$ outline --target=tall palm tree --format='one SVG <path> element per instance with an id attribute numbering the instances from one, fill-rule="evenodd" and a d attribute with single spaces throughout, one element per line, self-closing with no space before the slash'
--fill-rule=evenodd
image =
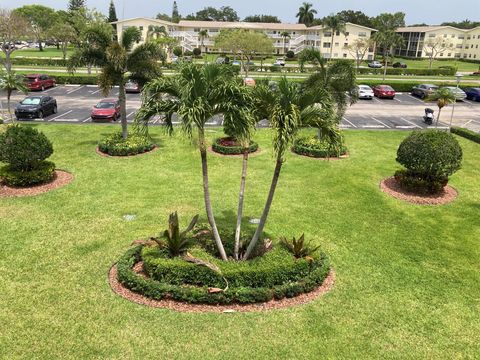
<path id="1" fill-rule="evenodd" d="M 258 85 L 254 91 L 254 98 L 256 110 L 261 117 L 268 119 L 273 130 L 274 135 L 273 142 L 273 146 L 276 158 L 276 163 L 270 188 L 263 212 L 258 226 L 254 234 L 242 259 L 247 260 L 251 255 L 256 246 L 259 239 L 263 232 L 273 200 L 283 164 L 285 161 L 285 154 L 293 140 L 299 128 L 306 124 L 316 122 L 320 124 L 322 119 L 325 115 L 325 110 L 332 105 L 328 96 L 323 98 L 302 89 L 301 85 L 288 81 L 285 77 L 280 80 L 278 87 L 273 88 L 263 84 Z M 324 130 L 330 130 L 330 125 L 326 122 Z"/>
<path id="2" fill-rule="evenodd" d="M 187 63 L 180 67 L 178 75 L 171 77 L 160 77 L 147 84 L 144 90 L 144 101 L 135 119 L 135 125 L 141 131 L 148 131 L 148 121 L 152 116 L 160 114 L 165 116 L 165 122 L 168 130 L 172 132 L 172 114 L 177 113 L 182 122 L 182 126 L 186 134 L 192 137 L 195 129 L 198 137 L 198 147 L 200 151 L 202 167 L 204 199 L 207 217 L 210 224 L 219 253 L 223 260 L 228 260 L 217 228 L 210 197 L 207 158 L 207 147 L 205 137 L 205 123 L 215 115 L 224 114 L 226 122 L 232 122 L 245 111 L 242 104 L 245 100 L 243 95 L 246 89 L 230 68 L 215 64 L 208 64 L 199 68 L 195 64 Z"/>
<path id="3" fill-rule="evenodd" d="M 133 49 L 134 43 L 141 41 L 141 32 L 135 27 L 129 27 L 123 33 L 119 42 L 113 40 L 112 35 L 104 32 L 93 29 L 87 34 L 88 42 L 88 47 L 78 49 L 72 56 L 69 61 L 69 70 L 73 71 L 78 67 L 84 65 L 96 65 L 101 67 L 101 73 L 98 79 L 99 85 L 104 95 L 107 96 L 111 89 L 115 86 L 119 86 L 119 93 L 118 97 L 121 109 L 121 115 L 122 135 L 124 140 L 128 137 L 128 133 L 126 107 L 126 95 L 125 91 L 126 75 L 129 72 L 131 78 L 143 83 L 150 79 L 157 77 L 161 74 L 159 63 L 157 61 L 164 56 L 163 52 L 155 42 L 147 42 L 138 46 Z"/>
<path id="4" fill-rule="evenodd" d="M 373 36 L 374 41 L 376 42 L 377 48 L 381 48 L 383 50 L 384 66 L 384 71 L 383 80 L 385 80 L 387 71 L 388 60 L 388 56 L 392 53 L 393 48 L 397 48 L 402 46 L 404 42 L 402 35 L 397 34 L 395 30 L 385 29 L 386 30 L 381 30 L 375 33 Z"/>
<path id="5" fill-rule="evenodd" d="M 148 28 L 147 34 L 147 38 L 149 39 L 153 38 L 157 38 L 165 36 L 169 36 L 168 35 L 166 28 L 164 26 L 160 26 L 150 25 Z"/>
<path id="6" fill-rule="evenodd" d="M 305 24 L 306 26 L 310 26 L 313 23 L 315 15 L 318 12 L 314 9 L 313 8 L 313 4 L 307 2 L 303 2 L 302 6 L 300 6 L 299 10 L 296 16 L 298 19 L 298 23 Z"/>
<path id="7" fill-rule="evenodd" d="M 336 33 L 340 33 L 345 34 L 346 29 L 346 25 L 344 21 L 337 15 L 332 14 L 332 15 L 327 16 L 323 21 L 324 28 L 331 31 L 331 37 L 330 58 L 328 59 L 332 59 L 334 43 L 334 40 Z"/>
<path id="8" fill-rule="evenodd" d="M 436 101 L 439 110 L 435 126 L 438 127 L 438 125 L 441 114 L 442 109 L 448 105 L 456 102 L 456 97 L 455 95 L 450 89 L 446 88 L 439 88 L 430 98 L 430 100 Z"/>
<path id="9" fill-rule="evenodd" d="M 12 71 L 9 71 L 0 73 L 0 89 L 7 92 L 7 107 L 9 115 L 10 120 L 14 123 L 14 117 L 12 117 L 11 108 L 11 96 L 14 90 L 17 90 L 25 94 L 27 94 L 29 91 L 25 84 L 25 80 L 23 76 L 16 74 Z"/>
<path id="10" fill-rule="evenodd" d="M 199 40 L 201 44 L 202 53 L 206 52 L 205 51 L 204 43 L 205 41 L 209 36 L 208 30 L 207 29 L 203 29 L 199 31 L 198 36 Z"/>
<path id="11" fill-rule="evenodd" d="M 280 34 L 280 35 L 283 39 L 283 53 L 285 56 L 286 52 L 286 40 L 291 38 L 291 36 L 289 32 L 285 31 Z"/>

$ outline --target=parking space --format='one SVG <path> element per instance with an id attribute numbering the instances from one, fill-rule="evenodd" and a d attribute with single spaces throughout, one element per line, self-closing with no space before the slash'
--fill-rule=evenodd
<path id="1" fill-rule="evenodd" d="M 407 93 L 397 93 L 395 99 L 386 99 L 360 100 L 348 109 L 340 125 L 342 129 L 389 130 L 407 130 L 422 129 L 428 127 L 423 121 L 424 108 L 429 107 L 435 109 L 435 116 L 438 111 L 435 103 L 428 103 Z M 91 123 L 90 113 L 92 108 L 99 100 L 109 97 L 118 97 L 118 88 L 113 88 L 108 95 L 104 96 L 99 86 L 87 85 L 63 85 L 40 92 L 33 92 L 28 95 L 45 94 L 56 98 L 58 106 L 58 112 L 43 119 L 34 119 L 29 121 L 39 122 L 80 124 Z M 451 117 L 452 106 L 448 106 L 442 113 L 440 127 L 449 126 L 451 119 L 452 125 L 465 127 L 480 133 L 480 102 L 466 101 L 456 103 L 454 117 Z M 127 122 L 132 123 L 141 104 L 141 94 L 127 94 Z M 224 120 L 220 115 L 207 121 L 207 126 L 221 126 Z M 150 121 L 150 125 L 162 125 L 164 121 L 162 116 L 155 116 Z M 12 105 L 26 96 L 15 92 L 12 97 Z M 6 108 L 6 95 L 0 92 L 0 108 Z M 259 128 L 268 126 L 268 122 L 263 121 L 258 124 Z M 174 125 L 181 123 L 175 114 L 173 120 Z"/>

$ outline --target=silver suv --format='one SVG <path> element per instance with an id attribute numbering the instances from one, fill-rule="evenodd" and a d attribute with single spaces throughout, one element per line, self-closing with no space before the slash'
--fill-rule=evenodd
<path id="1" fill-rule="evenodd" d="M 422 85 L 415 86 L 412 90 L 411 94 L 420 98 L 423 99 L 434 94 L 438 89 L 438 86 L 437 86 L 430 84 L 420 84 Z"/>

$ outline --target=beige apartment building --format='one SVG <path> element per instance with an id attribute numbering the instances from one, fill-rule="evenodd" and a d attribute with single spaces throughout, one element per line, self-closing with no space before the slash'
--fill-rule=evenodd
<path id="1" fill-rule="evenodd" d="M 264 32 L 271 39 L 275 49 L 275 54 L 281 55 L 290 50 L 297 54 L 307 47 L 314 47 L 321 51 L 324 56 L 328 58 L 333 46 L 332 57 L 337 58 L 355 59 L 356 53 L 349 50 L 349 46 L 357 39 L 369 39 L 376 30 L 347 22 L 345 33 L 337 33 L 334 37 L 334 43 L 332 44 L 331 32 L 321 26 L 307 27 L 303 24 L 275 23 L 224 22 L 206 21 L 190 21 L 182 20 L 178 24 L 151 18 L 135 18 L 117 21 L 116 24 L 119 38 L 124 29 L 133 26 L 138 27 L 142 34 L 142 42 L 146 40 L 149 26 L 163 26 L 172 37 L 176 38 L 184 51 L 191 51 L 195 48 L 201 48 L 208 53 L 217 53 L 222 51 L 214 46 L 215 38 L 222 29 L 246 29 Z M 370 48 L 363 58 L 371 61 L 374 57 L 374 48 Z M 208 30 L 208 35 L 205 39 L 198 35 L 201 30 Z"/>
<path id="2" fill-rule="evenodd" d="M 450 58 L 480 60 L 480 27 L 468 30 L 455 28 L 450 26 L 420 26 L 418 27 L 408 27 L 400 28 L 396 31 L 404 38 L 404 43 L 402 47 L 395 50 L 395 55 L 401 56 L 421 58 L 427 58 L 432 51 L 432 47 L 436 45 L 435 54 L 437 59 Z"/>

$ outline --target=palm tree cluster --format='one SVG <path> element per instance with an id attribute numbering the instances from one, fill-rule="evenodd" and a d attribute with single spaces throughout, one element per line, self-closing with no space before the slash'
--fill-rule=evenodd
<path id="1" fill-rule="evenodd" d="M 305 26 L 310 26 L 313 22 L 315 18 L 315 14 L 317 14 L 317 10 L 313 9 L 313 4 L 306 2 L 304 2 L 300 7 L 298 12 L 296 16 L 298 19 L 298 23 L 303 24 L 307 25 Z"/>
<path id="2" fill-rule="evenodd" d="M 332 119 L 334 101 L 326 89 L 314 88 L 310 89 L 300 84 L 289 82 L 285 77 L 275 87 L 263 81 L 253 88 L 245 86 L 241 80 L 237 78 L 229 67 L 213 64 L 208 64 L 202 67 L 187 63 L 180 66 L 178 76 L 168 77 L 160 77 L 147 84 L 144 90 L 142 106 L 135 118 L 135 125 L 139 131 L 148 132 L 148 120 L 155 115 L 163 115 L 169 134 L 173 131 L 172 119 L 175 113 L 180 119 L 184 131 L 190 138 L 196 135 L 202 166 L 204 200 L 207 216 L 220 257 L 224 260 L 228 260 L 223 241 L 220 236 L 215 219 L 210 193 L 205 125 L 214 115 L 224 115 L 224 124 L 234 130 L 236 139 L 245 148 L 243 160 L 235 236 L 235 244 L 233 258 L 237 260 L 250 258 L 263 232 L 272 203 L 286 153 L 300 127 L 319 126 L 327 136 L 335 136 L 337 129 Z M 243 254 L 240 253 L 240 237 L 248 159 L 248 147 L 254 133 L 256 123 L 262 119 L 268 119 L 274 132 L 273 142 L 276 164 L 270 188 L 258 227 Z"/>

